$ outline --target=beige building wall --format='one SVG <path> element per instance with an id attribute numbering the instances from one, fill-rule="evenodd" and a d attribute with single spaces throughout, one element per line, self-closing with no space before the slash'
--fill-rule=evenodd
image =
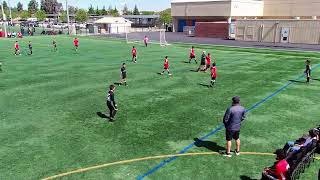
<path id="1" fill-rule="evenodd" d="M 243 41 L 251 41 L 266 42 L 281 43 L 281 32 L 282 28 L 289 28 L 289 34 L 288 43 L 293 43 L 316 44 L 320 44 L 320 20 L 294 20 L 291 19 L 287 20 L 238 20 L 236 24 L 236 40 Z"/>
<path id="2" fill-rule="evenodd" d="M 287 16 L 291 17 L 308 16 L 319 16 L 320 14 L 320 0 L 263 0 L 264 4 L 264 11 L 263 15 L 266 16 Z"/>
<path id="3" fill-rule="evenodd" d="M 172 16 L 188 17 L 203 16 L 225 16 L 229 17 L 231 13 L 231 1 L 229 0 L 218 1 L 214 0 L 203 1 L 201 0 L 193 0 L 192 2 L 188 2 L 188 0 L 181 1 L 175 0 L 173 0 L 171 6 L 171 10 Z"/>
<path id="4" fill-rule="evenodd" d="M 263 12 L 264 8 L 263 1 L 249 0 L 232 0 L 231 3 L 231 16 L 234 17 L 243 16 L 250 17 L 254 16 L 253 17 L 263 16 Z"/>

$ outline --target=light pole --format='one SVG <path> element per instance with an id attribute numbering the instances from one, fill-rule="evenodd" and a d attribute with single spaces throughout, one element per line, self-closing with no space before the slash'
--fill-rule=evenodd
<path id="1" fill-rule="evenodd" d="M 5 35 L 6 39 L 7 37 L 6 23 L 6 19 L 3 7 L 3 0 L 2 2 L 1 8 L 2 10 L 2 16 L 3 14 L 2 18 L 3 16 L 2 20 L 3 18 L 3 22 Z"/>
<path id="2" fill-rule="evenodd" d="M 69 36 L 70 34 L 70 20 L 69 13 L 68 0 L 66 0 L 66 4 L 67 18 L 68 32 Z"/>
<path id="3" fill-rule="evenodd" d="M 12 16 L 12 12 L 10 2 L 10 0 L 8 0 L 9 10 L 9 14 L 11 22 L 11 26 L 13 23 Z"/>

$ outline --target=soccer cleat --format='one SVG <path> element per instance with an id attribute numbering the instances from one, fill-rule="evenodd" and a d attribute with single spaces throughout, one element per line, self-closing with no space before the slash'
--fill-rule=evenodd
<path id="1" fill-rule="evenodd" d="M 240 154 L 240 152 L 236 150 L 234 151 L 237 156 L 241 155 Z"/>
<path id="2" fill-rule="evenodd" d="M 232 154 L 230 153 L 224 153 L 223 155 L 224 157 L 228 157 L 231 158 L 232 156 Z"/>

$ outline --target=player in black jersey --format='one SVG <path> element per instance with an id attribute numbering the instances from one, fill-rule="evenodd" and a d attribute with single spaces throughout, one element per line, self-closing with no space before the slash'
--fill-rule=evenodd
<path id="1" fill-rule="evenodd" d="M 53 40 L 52 43 L 54 52 L 58 51 L 57 50 L 57 44 L 55 40 Z"/>
<path id="2" fill-rule="evenodd" d="M 305 73 L 307 80 L 306 82 L 309 83 L 311 78 L 311 61 L 310 60 L 306 60 L 305 64 L 306 62 L 306 66 Z"/>
<path id="3" fill-rule="evenodd" d="M 123 63 L 120 70 L 121 70 L 121 77 L 120 84 L 118 85 L 123 85 L 127 86 L 126 78 L 127 78 L 126 63 Z"/>
<path id="4" fill-rule="evenodd" d="M 30 40 L 28 44 L 29 51 L 29 55 L 32 55 L 33 53 L 32 48 L 32 44 Z"/>
<path id="5" fill-rule="evenodd" d="M 199 70 L 204 71 L 205 70 L 206 64 L 206 55 L 204 50 L 201 56 L 200 66 L 198 67 L 197 72 L 201 71 Z"/>
<path id="6" fill-rule="evenodd" d="M 114 94 L 116 88 L 114 84 L 110 85 L 108 93 L 107 92 L 106 103 L 110 113 L 109 114 L 109 118 L 111 122 L 113 122 L 116 114 L 118 110 L 117 107 L 117 105 L 115 101 Z"/>

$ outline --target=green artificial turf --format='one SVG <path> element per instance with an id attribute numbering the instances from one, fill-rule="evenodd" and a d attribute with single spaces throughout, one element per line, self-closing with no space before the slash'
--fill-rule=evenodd
<path id="1" fill-rule="evenodd" d="M 320 63 L 320 54 L 309 52 L 283 51 L 266 49 L 247 49 L 207 46 L 196 46 L 198 57 L 203 49 L 209 52 L 217 59 L 218 77 L 216 86 L 211 89 L 199 84 L 208 84 L 210 79 L 209 73 L 198 73 L 190 71 L 196 69 L 198 65 L 185 63 L 188 59 L 189 45 L 177 44 L 166 47 L 155 45 L 145 48 L 141 44 L 127 44 L 121 41 L 100 38 L 80 37 L 80 48 L 78 52 L 73 51 L 72 37 L 57 36 L 58 52 L 52 52 L 51 42 L 53 37 L 36 37 L 19 39 L 23 56 L 13 56 L 13 44 L 15 39 L 0 39 L 0 59 L 3 65 L 0 77 L 0 179 L 8 180 L 30 180 L 43 178 L 76 169 L 112 162 L 142 157 L 177 153 L 194 140 L 208 133 L 220 125 L 226 108 L 230 105 L 230 98 L 235 95 L 241 96 L 242 103 L 247 109 L 271 94 L 291 80 L 301 75 L 304 70 L 304 60 L 309 57 L 314 65 Z M 282 148 L 287 141 L 296 139 L 318 124 L 320 119 L 319 111 L 320 107 L 319 101 L 320 81 L 314 80 L 307 86 L 302 78 L 301 83 L 294 83 L 274 97 L 249 113 L 241 129 L 242 151 L 253 152 L 273 152 L 278 148 Z M 207 179 L 230 180 L 244 178 L 259 178 L 263 168 L 273 164 L 274 156 L 264 156 L 244 155 L 229 159 L 216 155 L 180 157 L 149 176 L 145 179 Z M 162 160 L 150 160 L 130 164 L 118 165 L 68 176 L 60 179 L 135 179 L 157 165 Z M 117 87 L 115 95 L 119 110 L 115 124 L 97 116 L 97 112 L 106 112 L 105 99 L 107 86 L 120 80 L 120 64 L 127 62 L 128 87 Z M 320 166 L 320 161 L 316 161 L 301 177 L 307 180 L 317 179 L 316 175 Z M 165 55 L 169 56 L 172 77 L 156 74 L 162 71 L 163 61 Z M 207 141 L 216 142 L 218 146 L 225 146 L 224 130 L 210 137 Z M 132 45 L 138 47 L 138 64 L 130 63 Z M 30 39 L 33 43 L 34 55 L 27 56 L 27 43 Z M 211 152 L 203 147 L 193 147 L 187 152 Z M 320 67 L 312 72 L 314 78 L 320 78 Z"/>

